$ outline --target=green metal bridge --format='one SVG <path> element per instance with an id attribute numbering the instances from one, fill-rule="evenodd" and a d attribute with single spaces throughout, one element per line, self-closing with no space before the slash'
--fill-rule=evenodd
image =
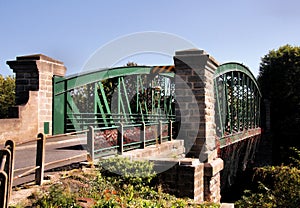
<path id="1" fill-rule="evenodd" d="M 148 145 L 173 139 L 179 130 L 174 124 L 177 120 L 175 114 L 176 98 L 175 94 L 176 88 L 174 66 L 129 66 L 92 71 L 67 77 L 54 77 L 53 84 L 54 97 L 53 102 L 53 134 L 83 131 L 90 129 L 93 133 L 93 141 L 88 141 L 89 146 L 93 149 L 95 154 L 113 154 L 137 148 L 142 148 Z M 255 78 L 248 68 L 238 63 L 227 63 L 218 67 L 215 73 L 214 80 L 216 133 L 218 146 L 223 149 L 248 137 L 260 134 L 260 104 L 261 94 Z"/>

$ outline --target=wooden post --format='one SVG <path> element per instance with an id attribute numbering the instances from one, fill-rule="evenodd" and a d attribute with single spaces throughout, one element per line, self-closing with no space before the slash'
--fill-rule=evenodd
<path id="1" fill-rule="evenodd" d="M 37 137 L 41 139 L 37 140 L 36 158 L 36 166 L 38 167 L 35 172 L 35 181 L 36 185 L 42 185 L 44 176 L 44 172 L 45 158 L 45 149 L 46 137 L 43 133 L 39 133 Z"/>
<path id="2" fill-rule="evenodd" d="M 94 152 L 95 152 L 94 145 L 95 144 L 94 141 L 95 137 L 94 136 L 94 130 L 93 126 L 90 126 L 89 129 L 87 136 L 87 148 L 88 154 L 87 158 L 88 162 L 90 162 L 93 166 L 95 157 Z"/>

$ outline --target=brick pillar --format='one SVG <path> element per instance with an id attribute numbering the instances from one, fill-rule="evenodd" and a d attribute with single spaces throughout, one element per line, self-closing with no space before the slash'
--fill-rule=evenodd
<path id="1" fill-rule="evenodd" d="M 223 167 L 223 162 L 221 159 L 217 159 L 216 132 L 215 115 L 215 104 L 213 78 L 215 71 L 219 65 L 215 59 L 202 50 L 193 49 L 191 50 L 177 51 L 174 58 L 175 68 L 176 99 L 177 103 L 176 110 L 177 120 L 180 124 L 178 138 L 183 139 L 186 145 L 187 157 L 199 158 L 201 162 L 205 162 L 205 170 L 213 167 L 213 171 L 206 171 L 207 173 L 204 177 L 205 190 L 204 195 L 204 199 L 208 201 L 220 201 L 220 172 Z"/>
<path id="2" fill-rule="evenodd" d="M 223 171 L 224 166 L 223 161 L 221 158 L 217 158 L 213 160 L 204 164 L 204 199 L 205 201 L 214 202 L 220 202 L 221 198 L 221 186 L 220 173 L 222 169 Z"/>
<path id="3" fill-rule="evenodd" d="M 184 51 L 177 51 L 174 58 L 176 78 L 175 77 L 176 89 L 176 98 L 178 105 L 176 111 L 180 116 L 181 124 L 179 132 L 180 139 L 184 139 L 190 150 L 187 155 L 188 156 L 196 158 L 200 158 L 201 162 L 207 161 L 217 157 L 216 151 L 215 139 L 216 137 L 214 113 L 214 96 L 213 79 L 214 73 L 218 66 L 218 63 L 210 56 L 202 50 L 186 50 Z"/>
<path id="4" fill-rule="evenodd" d="M 65 75 L 66 69 L 62 62 L 58 61 L 46 56 L 41 54 L 36 55 L 22 56 L 18 57 L 13 61 L 8 61 L 7 63 L 16 75 L 16 106 L 13 110 L 11 114 L 13 117 L 22 119 L 23 120 L 33 121 L 37 122 L 37 128 L 35 134 L 39 132 L 43 132 L 48 128 L 46 133 L 50 133 L 52 126 L 52 99 L 53 95 L 52 88 L 52 79 L 54 75 L 63 76 Z M 24 113 L 25 110 L 30 110 L 30 112 Z M 23 107 L 27 105 L 27 109 Z M 24 118 L 29 116 L 31 118 Z M 23 106 L 22 110 L 19 109 Z"/>
<path id="5" fill-rule="evenodd" d="M 163 166 L 172 167 L 167 170 L 163 172 L 158 174 L 158 177 L 163 189 L 169 193 L 183 198 L 188 197 L 199 203 L 204 201 L 203 195 L 204 189 L 203 184 L 204 186 L 203 178 L 204 174 L 203 170 L 203 163 L 200 163 L 199 160 L 190 158 L 185 158 L 183 159 L 170 159 L 156 160 L 155 163 L 157 165 L 162 164 Z"/>

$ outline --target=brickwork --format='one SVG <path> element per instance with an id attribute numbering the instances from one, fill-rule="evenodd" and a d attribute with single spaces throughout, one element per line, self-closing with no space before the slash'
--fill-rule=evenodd
<path id="1" fill-rule="evenodd" d="M 28 140 L 36 138 L 38 126 L 38 120 L 37 114 L 38 104 L 36 101 L 38 98 L 38 92 L 34 91 L 30 91 L 29 93 L 29 97 L 28 101 L 26 105 L 22 105 L 15 108 L 14 108 L 19 116 L 19 118 L 3 119 L 0 120 L 0 143 L 4 144 L 6 140 L 11 139 L 17 142 L 22 141 Z"/>
<path id="2" fill-rule="evenodd" d="M 150 159 L 150 160 L 156 157 L 162 157 L 162 154 L 165 158 L 166 156 L 171 157 L 180 157 L 184 154 L 183 141 L 184 140 L 173 140 L 171 141 L 163 142 L 162 144 L 158 145 L 152 145 L 148 146 L 144 149 L 136 149 L 129 151 L 123 153 L 123 156 L 133 158 L 143 158 Z"/>
<path id="3" fill-rule="evenodd" d="M 221 198 L 221 188 L 220 190 L 221 185 L 220 172 L 223 168 L 223 160 L 219 158 L 216 159 L 209 163 L 205 163 L 204 166 L 204 199 L 205 201 L 216 202 L 220 202 Z"/>
<path id="4" fill-rule="evenodd" d="M 186 147 L 189 151 L 187 156 L 196 158 L 200 158 L 202 162 L 214 159 L 217 155 L 215 150 L 216 148 L 215 141 L 216 135 L 215 131 L 214 108 L 214 96 L 213 79 L 214 73 L 218 66 L 218 63 L 210 56 L 202 50 L 189 50 L 185 51 L 178 51 L 174 58 L 176 78 L 175 77 L 176 89 L 176 99 L 178 103 L 176 111 L 181 123 L 179 134 L 178 138 L 184 138 Z"/>
<path id="5" fill-rule="evenodd" d="M 38 106 L 39 112 L 39 127 L 38 131 L 40 132 L 44 132 L 44 122 L 49 122 L 49 132 L 52 132 L 52 107 L 53 91 L 52 86 L 53 88 L 52 79 L 54 75 L 60 76 L 64 76 L 66 71 L 66 69 L 62 62 L 61 62 L 47 58 L 49 57 L 41 56 L 42 58 L 38 61 L 37 62 L 37 66 L 39 70 L 39 108 Z"/>
<path id="6" fill-rule="evenodd" d="M 0 129 L 0 141 L 10 139 L 14 139 L 15 141 L 22 140 L 22 141 L 34 138 L 38 132 L 44 132 L 44 124 L 49 123 L 49 133 L 51 133 L 52 121 L 52 78 L 54 75 L 63 76 L 65 75 L 66 69 L 62 62 L 50 58 L 41 54 L 34 55 L 17 57 L 15 61 L 8 61 L 7 63 L 16 75 L 16 102 L 17 106 L 12 108 L 10 113 L 11 119 L 5 119 L 1 120 Z"/>
<path id="7" fill-rule="evenodd" d="M 184 159 L 175 159 L 167 161 L 168 160 L 164 160 L 164 163 L 172 163 L 172 167 L 169 169 L 159 174 L 159 179 L 163 189 L 169 193 L 173 194 L 179 197 L 188 197 L 195 200 L 197 202 L 203 202 L 203 191 L 204 193 L 203 186 L 203 163 L 200 163 L 198 159 L 186 158 Z"/>
<path id="8" fill-rule="evenodd" d="M 202 50 L 192 50 L 178 51 L 174 57 L 175 69 L 176 98 L 177 102 L 176 109 L 176 120 L 180 123 L 178 138 L 184 139 L 185 145 L 187 152 L 187 157 L 198 158 L 201 162 L 205 162 L 205 172 L 211 171 L 211 174 L 206 173 L 204 179 L 204 189 L 203 196 L 206 201 L 220 202 L 221 197 L 220 192 L 220 172 L 223 168 L 223 161 L 219 158 L 217 158 L 215 115 L 214 104 L 215 106 L 213 78 L 215 71 L 219 65 L 215 60 L 215 59 Z"/>

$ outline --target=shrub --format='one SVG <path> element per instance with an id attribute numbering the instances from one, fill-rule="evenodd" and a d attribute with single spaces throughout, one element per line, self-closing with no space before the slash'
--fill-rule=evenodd
<path id="1" fill-rule="evenodd" d="M 279 207 L 296 208 L 300 207 L 300 177 L 299 160 L 300 156 L 299 151 L 294 148 L 293 149 L 297 156 L 298 157 L 292 157 L 293 164 L 288 165 L 274 166 L 269 166 L 256 169 L 254 177 L 254 181 L 258 181 L 258 187 L 256 192 L 246 190 L 240 201 L 235 202 L 237 207 Z"/>
<path id="2" fill-rule="evenodd" d="M 152 180 L 156 175 L 153 169 L 154 165 L 153 162 L 145 161 L 130 160 L 129 158 L 115 156 L 117 157 L 112 157 L 108 159 L 102 160 L 99 161 L 100 172 L 102 172 L 105 174 L 110 175 L 120 182 L 122 183 L 119 185 L 130 184 L 137 186 L 142 186 L 144 187 L 150 184 Z"/>
<path id="3" fill-rule="evenodd" d="M 150 208 L 169 207 L 174 208 L 181 207 L 218 208 L 219 204 L 196 204 L 190 199 L 182 199 L 163 192 L 162 188 L 159 186 L 153 185 L 152 181 L 155 177 L 155 174 L 153 170 L 153 164 L 145 161 L 132 161 L 127 158 L 114 157 L 109 159 L 103 160 L 100 163 L 102 166 L 92 171 L 82 170 L 73 171 L 62 174 L 59 180 L 43 191 L 34 195 L 32 198 L 33 204 L 29 207 L 43 207 L 47 208 L 66 207 L 82 207 L 82 198 L 87 200 L 93 205 L 89 205 L 89 207 L 115 207 Z M 139 175 L 135 175 L 138 171 Z"/>
<path id="4" fill-rule="evenodd" d="M 48 192 L 44 192 L 41 197 L 37 199 L 37 201 L 33 203 L 33 207 L 49 208 L 60 207 L 68 207 L 78 208 L 82 207 L 80 206 L 76 203 L 76 199 L 75 195 L 71 193 L 67 190 L 63 188 L 61 184 L 55 184 L 50 187 Z"/>

